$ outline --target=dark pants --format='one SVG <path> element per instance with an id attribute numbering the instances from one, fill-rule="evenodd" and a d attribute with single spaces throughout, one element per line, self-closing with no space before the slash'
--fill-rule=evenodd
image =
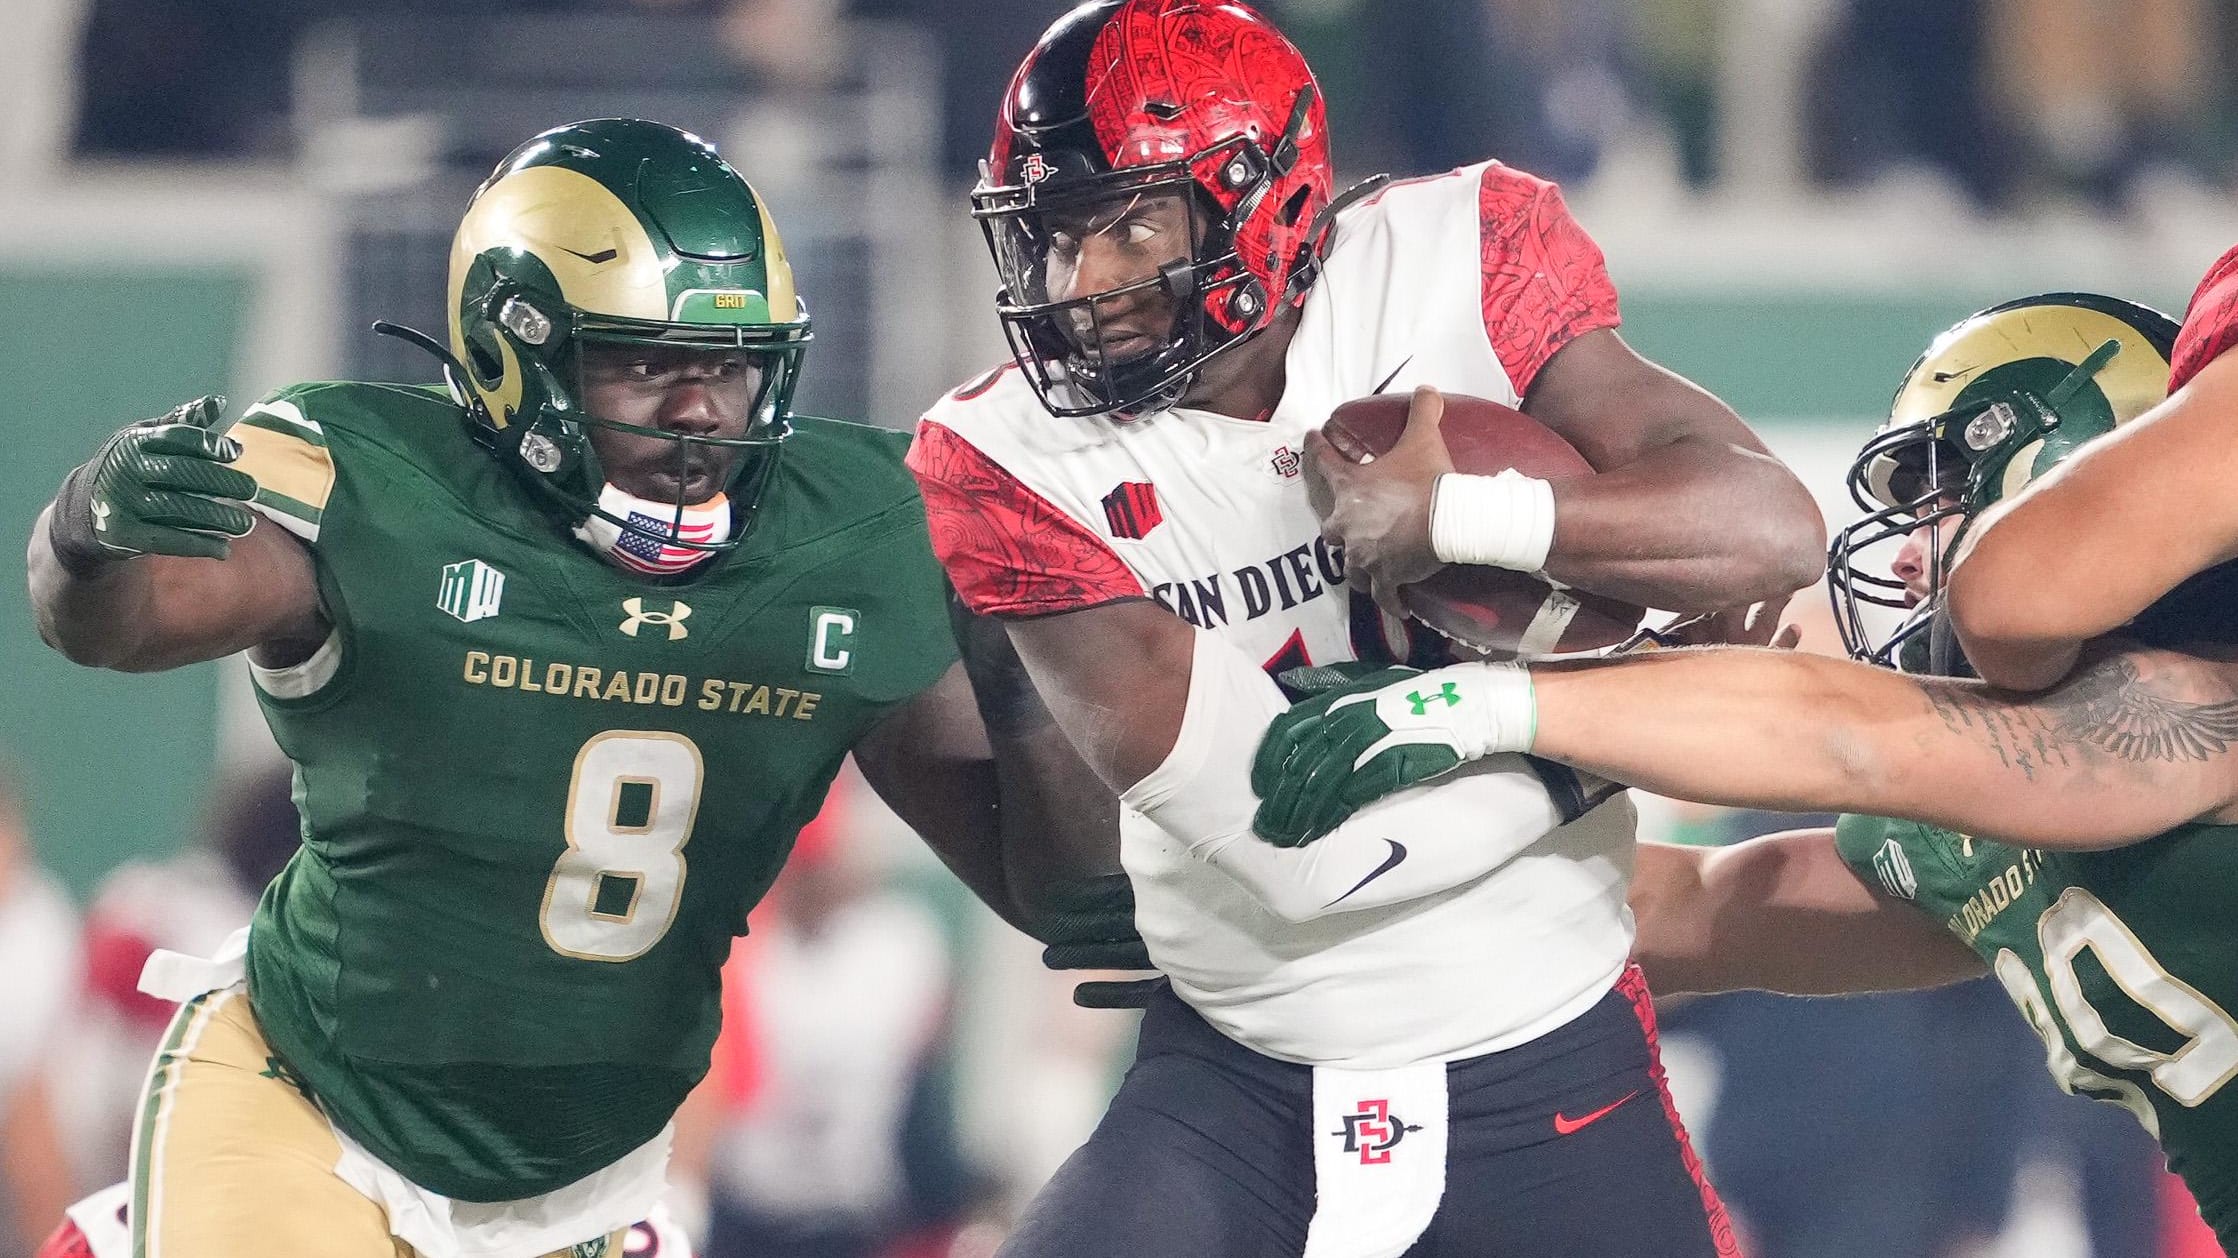
<path id="1" fill-rule="evenodd" d="M 1703 1177 L 1666 1095 L 1644 983 L 1630 971 L 1616 989 L 1580 1018 L 1527 1044 L 1447 1066 L 1449 1142 L 1444 1199 L 1407 1258 L 1720 1258 L 1737 1254 L 1722 1208 Z M 999 1258 L 1293 1258 L 1302 1253 L 1316 1201 L 1314 1142 L 1344 1136 L 1313 1129 L 1311 1069 L 1263 1057 L 1219 1035 L 1168 991 L 1147 1010 L 1136 1061 L 1099 1128 L 1040 1193 Z"/>

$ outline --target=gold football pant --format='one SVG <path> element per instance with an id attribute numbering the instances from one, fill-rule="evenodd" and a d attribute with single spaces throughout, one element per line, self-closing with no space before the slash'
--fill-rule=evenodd
<path id="1" fill-rule="evenodd" d="M 336 1175 L 341 1146 L 324 1115 L 298 1088 L 265 1041 L 244 991 L 237 987 L 205 994 L 181 1006 L 154 1060 L 135 1127 L 131 1166 L 133 1258 L 242 1258 L 284 1254 L 294 1258 L 423 1258 L 412 1247 L 391 1235 L 384 1209 Z M 622 1232 L 550 1256 L 622 1255 Z"/>

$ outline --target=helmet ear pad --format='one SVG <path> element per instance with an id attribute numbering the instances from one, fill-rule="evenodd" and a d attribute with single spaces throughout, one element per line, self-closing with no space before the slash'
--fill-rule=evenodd
<path id="1" fill-rule="evenodd" d="M 576 336 L 572 309 L 559 295 L 558 281 L 534 254 L 518 248 L 490 249 L 473 260 L 459 294 L 458 330 L 470 387 L 481 401 L 476 436 L 540 491 L 557 490 L 567 499 L 595 498 L 603 484 L 603 470 L 588 427 L 579 421 L 582 411 L 575 384 Z"/>

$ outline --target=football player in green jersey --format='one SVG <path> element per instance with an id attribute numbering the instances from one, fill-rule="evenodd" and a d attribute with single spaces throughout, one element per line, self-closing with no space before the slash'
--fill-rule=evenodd
<path id="1" fill-rule="evenodd" d="M 1779 811 L 1848 811 L 1835 828 L 1790 832 L 1719 850 L 1643 844 L 1632 892 L 1640 960 L 1658 992 L 1758 989 L 1804 994 L 1902 989 L 1994 972 L 2045 1042 L 2049 1067 L 2066 1090 L 2125 1105 L 2159 1139 L 2228 1253 L 2238 1248 L 2238 978 L 2227 902 L 2238 889 L 2238 650 L 2213 644 L 2229 611 L 2162 605 L 2092 651 L 2073 679 L 2039 696 L 2010 695 L 1972 680 L 1938 607 L 1944 556 L 1970 517 L 2157 401 L 2165 389 L 2174 322 L 2142 307 L 2095 296 L 2056 293 L 1991 308 L 1945 332 L 1907 375 L 1887 427 L 1863 450 L 1850 480 L 1869 516 L 1837 539 L 1832 565 L 1844 638 L 1859 657 L 1953 677 L 1920 676 L 1789 652 L 1739 649 L 1679 650 L 1580 664 L 1474 666 L 1372 681 L 1310 701 L 1270 732 L 1258 765 L 1262 830 L 1275 842 L 1301 842 L 1359 803 L 1488 749 L 1529 751 L 1678 798 Z M 1915 606 L 1896 633 L 1876 640 L 1853 605 L 1860 597 Z M 1900 541 L 1893 581 L 1860 566 L 1860 550 Z"/>
<path id="2" fill-rule="evenodd" d="M 448 387 L 313 383 L 280 390 L 226 428 L 212 398 L 121 431 L 67 480 L 30 539 L 31 585 L 43 636 L 81 664 L 144 672 L 246 651 L 269 726 L 295 766 L 305 845 L 265 894 L 241 956 L 158 959 L 144 982 L 185 1004 L 157 1059 L 135 1143 L 134 1233 L 148 1255 L 531 1255 L 609 1253 L 660 1192 L 670 1115 L 706 1070 L 719 1019 L 718 966 L 850 752 L 882 795 L 998 910 L 1005 908 L 997 827 L 1024 824 L 1001 801 L 900 433 L 791 413 L 808 325 L 775 224 L 747 181 L 698 138 L 655 123 L 608 118 L 547 131 L 506 157 L 466 210 L 451 257 L 449 347 L 407 332 L 446 361 Z"/>

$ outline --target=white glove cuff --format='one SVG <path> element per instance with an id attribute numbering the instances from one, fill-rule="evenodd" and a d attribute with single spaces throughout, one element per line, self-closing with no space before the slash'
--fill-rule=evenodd
<path id="1" fill-rule="evenodd" d="M 1535 695 L 1528 670 L 1520 664 L 1472 662 L 1444 667 L 1385 687 L 1374 693 L 1379 717 L 1399 741 L 1424 741 L 1421 735 L 1434 732 L 1466 761 L 1502 752 L 1528 752 L 1535 739 L 1536 715 Z"/>
<path id="2" fill-rule="evenodd" d="M 1484 565 L 1535 573 L 1544 567 L 1553 540 L 1555 508 L 1551 484 L 1510 469 L 1493 476 L 1447 473 L 1438 478 L 1433 489 L 1430 528 L 1432 550 L 1441 562 Z"/>

